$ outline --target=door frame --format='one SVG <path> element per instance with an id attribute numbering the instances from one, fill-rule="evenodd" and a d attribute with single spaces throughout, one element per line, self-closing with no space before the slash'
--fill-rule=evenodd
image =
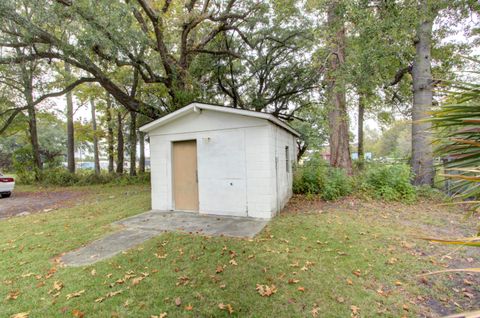
<path id="1" fill-rule="evenodd" d="M 193 138 L 186 138 L 170 140 L 170 160 L 171 182 L 171 189 L 172 211 L 183 211 L 187 212 L 200 213 L 200 193 L 199 189 L 198 166 L 198 142 L 197 138 L 191 137 Z M 198 210 L 184 210 L 186 209 L 178 210 L 176 208 L 175 196 L 175 192 L 174 159 L 174 154 L 173 150 L 174 146 L 174 143 L 181 142 L 185 142 L 188 141 L 195 141 L 195 148 L 196 152 L 195 156 L 196 166 L 197 190 L 197 202 Z"/>

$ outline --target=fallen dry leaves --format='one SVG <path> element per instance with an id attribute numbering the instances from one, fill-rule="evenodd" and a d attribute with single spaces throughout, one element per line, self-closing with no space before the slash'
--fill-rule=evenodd
<path id="1" fill-rule="evenodd" d="M 226 304 L 226 305 L 222 303 L 221 302 L 218 306 L 221 310 L 225 310 L 228 311 L 229 314 L 232 314 L 234 311 L 232 306 L 230 305 L 232 304 Z"/>
<path id="2" fill-rule="evenodd" d="M 28 318 L 29 316 L 29 312 L 22 312 L 20 313 L 14 314 L 9 317 L 11 318 Z"/>
<path id="3" fill-rule="evenodd" d="M 178 280 L 176 284 L 176 286 L 183 286 L 188 284 L 190 279 L 188 278 L 190 277 L 185 276 L 181 276 L 176 280 Z"/>
<path id="4" fill-rule="evenodd" d="M 22 274 L 21 277 L 24 278 L 30 277 L 36 274 L 31 272 L 30 273 Z"/>
<path id="5" fill-rule="evenodd" d="M 165 318 L 167 317 L 167 313 L 165 312 L 163 313 L 162 313 L 159 315 L 151 315 L 150 318 Z"/>
<path id="6" fill-rule="evenodd" d="M 48 294 L 52 294 L 54 298 L 55 297 L 58 297 L 62 288 L 64 287 L 64 284 L 60 281 L 54 281 L 53 286 L 53 287 L 49 292 L 48 290 Z"/>
<path id="7" fill-rule="evenodd" d="M 80 291 L 69 294 L 66 295 L 66 299 L 69 300 L 69 299 L 81 296 L 84 292 L 85 294 L 85 290 L 80 290 Z"/>
<path id="8" fill-rule="evenodd" d="M 74 309 L 72 312 L 73 317 L 79 318 L 83 318 L 85 316 L 84 312 L 81 311 L 77 309 Z"/>
<path id="9" fill-rule="evenodd" d="M 352 312 L 352 317 L 358 317 L 360 309 L 360 308 L 354 305 L 351 305 L 350 308 Z"/>
<path id="10" fill-rule="evenodd" d="M 100 297 L 96 299 L 95 300 L 96 303 L 100 303 L 107 299 L 108 298 L 110 298 L 122 293 L 123 291 L 123 289 L 121 289 L 119 290 L 114 292 L 110 292 L 105 295 L 106 296 Z"/>
<path id="11" fill-rule="evenodd" d="M 46 280 L 47 279 L 51 278 L 56 272 L 58 270 L 54 267 L 50 269 L 49 270 L 45 276 Z"/>
<path id="12" fill-rule="evenodd" d="M 261 296 L 264 297 L 269 297 L 275 293 L 277 292 L 277 290 L 276 286 L 272 284 L 271 286 L 258 284 L 256 285 L 256 289 Z"/>
<path id="13" fill-rule="evenodd" d="M 178 308 L 180 306 L 182 302 L 181 303 L 181 298 L 179 297 L 178 296 L 175 300 L 175 304 Z"/>
<path id="14" fill-rule="evenodd" d="M 20 294 L 20 291 L 16 290 L 12 291 L 10 291 L 6 297 L 6 300 L 16 300 Z"/>
<path id="15" fill-rule="evenodd" d="M 146 273 L 141 273 L 141 276 L 133 278 L 131 283 L 133 286 L 137 285 L 150 274 Z"/>

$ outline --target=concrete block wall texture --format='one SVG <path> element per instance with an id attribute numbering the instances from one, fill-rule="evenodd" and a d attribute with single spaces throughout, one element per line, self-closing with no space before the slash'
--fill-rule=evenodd
<path id="1" fill-rule="evenodd" d="M 279 192 L 278 195 L 279 205 L 279 209 L 283 208 L 293 194 L 292 190 L 293 176 L 293 163 L 296 159 L 296 144 L 294 136 L 283 129 L 277 128 L 277 146 L 278 166 L 279 164 L 277 179 Z M 287 156 L 286 152 L 288 149 L 288 170 L 287 167 Z"/>
<path id="2" fill-rule="evenodd" d="M 292 152 L 290 158 L 294 161 L 295 137 L 284 129 L 273 124 L 267 120 L 207 110 L 200 112 L 192 112 L 150 132 L 150 140 L 152 184 L 152 209 L 165 211 L 174 210 L 172 176 L 172 142 L 193 139 L 197 141 L 197 157 L 199 200 L 199 212 L 206 214 L 245 216 L 268 219 L 274 216 L 291 195 L 291 171 L 289 176 L 285 170 L 285 146 Z M 275 160 L 278 156 L 278 171 L 275 170 Z M 275 180 L 278 174 L 279 180 Z"/>
<path id="3" fill-rule="evenodd" d="M 272 216 L 280 212 L 292 195 L 292 190 L 293 174 L 292 163 L 296 158 L 296 147 L 295 136 L 275 125 L 271 124 L 269 134 L 271 140 L 269 145 L 271 160 L 273 163 L 270 167 L 272 178 L 275 182 L 274 188 L 275 194 L 271 203 L 274 208 L 272 212 Z M 286 147 L 288 147 L 289 169 L 286 168 L 287 164 Z"/>

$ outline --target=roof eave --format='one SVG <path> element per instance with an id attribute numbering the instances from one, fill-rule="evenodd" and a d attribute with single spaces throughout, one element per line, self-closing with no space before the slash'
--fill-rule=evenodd
<path id="1" fill-rule="evenodd" d="M 244 116 L 254 117 L 264 119 L 269 121 L 276 125 L 281 127 L 288 131 L 297 137 L 301 137 L 299 133 L 288 125 L 271 114 L 259 112 L 251 112 L 256 115 L 241 113 L 247 111 L 238 109 L 221 106 L 218 106 L 194 102 L 186 106 L 159 119 L 158 119 L 140 127 L 139 130 L 143 132 L 148 133 L 153 130 L 175 119 L 183 116 L 192 110 L 195 111 L 195 109 L 201 109 L 217 111 L 228 113 L 236 114 Z"/>

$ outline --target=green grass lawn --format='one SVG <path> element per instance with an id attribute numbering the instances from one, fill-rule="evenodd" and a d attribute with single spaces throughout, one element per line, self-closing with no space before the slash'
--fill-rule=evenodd
<path id="1" fill-rule="evenodd" d="M 312 206 L 303 207 L 297 198 L 295 208 L 275 218 L 257 238 L 250 240 L 216 237 L 210 238 L 186 234 L 166 233 L 113 258 L 87 267 L 67 268 L 56 265 L 55 258 L 62 253 L 79 247 L 115 229 L 109 225 L 113 221 L 146 211 L 150 206 L 150 193 L 148 186 L 96 186 L 89 188 L 89 195 L 72 207 L 0 221 L 0 317 L 7 317 L 22 312 L 29 312 L 29 317 L 86 317 L 152 317 L 167 313 L 167 317 L 313 317 L 398 317 L 437 316 L 434 309 L 436 302 L 452 311 L 472 309 L 459 301 L 470 301 L 452 289 L 452 279 L 445 275 L 425 278 L 417 276 L 425 271 L 443 269 L 448 263 L 439 257 L 447 253 L 444 248 L 414 239 L 409 234 L 418 234 L 417 223 L 423 230 L 432 219 L 445 218 L 443 225 L 451 226 L 450 218 L 468 230 L 468 221 L 453 209 L 423 211 L 416 206 L 393 205 L 355 200 L 327 205 L 320 211 Z M 256 288 L 259 283 L 275 290 L 270 296 L 262 296 Z M 465 256 L 466 251 L 456 249 L 452 258 Z M 414 208 L 416 213 L 404 212 Z M 422 203 L 426 208 L 432 204 Z"/>

